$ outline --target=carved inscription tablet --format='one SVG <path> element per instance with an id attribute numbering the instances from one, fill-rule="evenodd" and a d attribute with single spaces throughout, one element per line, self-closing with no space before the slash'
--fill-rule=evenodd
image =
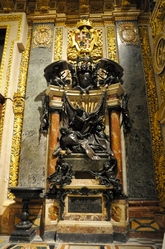
<path id="1" fill-rule="evenodd" d="M 68 212 L 71 213 L 102 213 L 102 198 L 100 197 L 69 197 L 68 200 Z"/>

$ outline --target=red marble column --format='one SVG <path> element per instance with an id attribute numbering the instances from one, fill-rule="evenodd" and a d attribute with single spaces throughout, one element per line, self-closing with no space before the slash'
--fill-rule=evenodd
<path id="1" fill-rule="evenodd" d="M 57 113 L 52 113 L 51 118 L 50 132 L 49 137 L 49 159 L 48 172 L 48 176 L 52 174 L 53 172 L 54 174 L 56 162 L 57 159 L 52 156 L 52 154 L 57 144 L 59 137 L 59 127 L 60 117 L 59 113 L 55 112 Z"/>
<path id="2" fill-rule="evenodd" d="M 50 120 L 50 124 L 49 139 L 49 150 L 48 167 L 48 176 L 55 172 L 55 167 L 57 159 L 52 156 L 54 150 L 58 142 L 59 138 L 59 134 L 60 118 L 60 114 L 58 110 L 54 112 L 52 112 Z M 54 97 L 53 100 L 57 99 L 57 98 Z M 59 97 L 58 99 L 59 100 Z"/>
<path id="3" fill-rule="evenodd" d="M 121 147 L 121 143 L 120 126 L 120 114 L 116 111 L 114 110 L 110 112 L 110 124 L 111 144 L 111 148 L 117 161 L 118 170 L 117 177 L 120 181 L 121 185 L 122 183 L 122 162 Z"/>

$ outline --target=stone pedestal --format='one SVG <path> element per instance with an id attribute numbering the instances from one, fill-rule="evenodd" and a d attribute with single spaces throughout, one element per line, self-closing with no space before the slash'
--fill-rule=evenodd
<path id="1" fill-rule="evenodd" d="M 58 223 L 57 228 L 57 233 L 56 238 L 58 242 L 62 242 L 75 243 L 79 242 L 82 243 L 112 243 L 113 241 L 113 228 L 111 222 L 101 221 L 81 221 L 63 220 Z"/>
<path id="2" fill-rule="evenodd" d="M 111 208 L 111 214 L 112 218 L 111 221 L 113 226 L 114 234 L 114 240 L 117 241 L 125 242 L 128 240 L 129 236 L 129 231 L 128 206 L 128 199 L 116 199 L 118 200 L 113 200 Z"/>
<path id="3" fill-rule="evenodd" d="M 33 228 L 29 228 L 31 229 L 23 230 L 16 230 L 11 234 L 10 238 L 10 242 L 14 242 L 12 243 L 16 242 L 16 243 L 20 242 L 24 243 L 25 242 L 31 242 L 34 238 L 36 235 L 36 230 Z"/>

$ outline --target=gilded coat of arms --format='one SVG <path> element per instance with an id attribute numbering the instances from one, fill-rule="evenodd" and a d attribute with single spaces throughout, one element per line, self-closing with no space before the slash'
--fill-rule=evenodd
<path id="1" fill-rule="evenodd" d="M 83 54 L 89 55 L 90 54 L 96 60 L 101 58 L 102 52 L 102 44 L 101 40 L 102 36 L 102 31 L 100 30 L 96 30 L 92 28 L 92 23 L 88 20 L 81 20 L 77 25 L 77 29 L 75 30 L 70 30 L 68 36 L 68 59 L 71 61 L 75 61 L 75 59 Z"/>

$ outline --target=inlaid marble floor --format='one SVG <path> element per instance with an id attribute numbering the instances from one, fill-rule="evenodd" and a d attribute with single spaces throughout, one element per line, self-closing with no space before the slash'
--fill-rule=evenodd
<path id="1" fill-rule="evenodd" d="M 0 236 L 0 248 L 3 249 L 165 249 L 165 248 L 162 248 L 162 240 L 150 239 L 131 239 L 126 243 L 121 243 L 115 242 L 112 244 L 101 245 L 97 244 L 94 245 L 90 244 L 76 244 L 70 243 L 72 244 L 62 243 L 58 243 L 53 241 L 51 242 L 46 242 L 41 240 L 40 237 L 36 237 L 31 243 L 25 243 L 13 244 L 9 243 L 9 237 L 5 236 Z"/>

